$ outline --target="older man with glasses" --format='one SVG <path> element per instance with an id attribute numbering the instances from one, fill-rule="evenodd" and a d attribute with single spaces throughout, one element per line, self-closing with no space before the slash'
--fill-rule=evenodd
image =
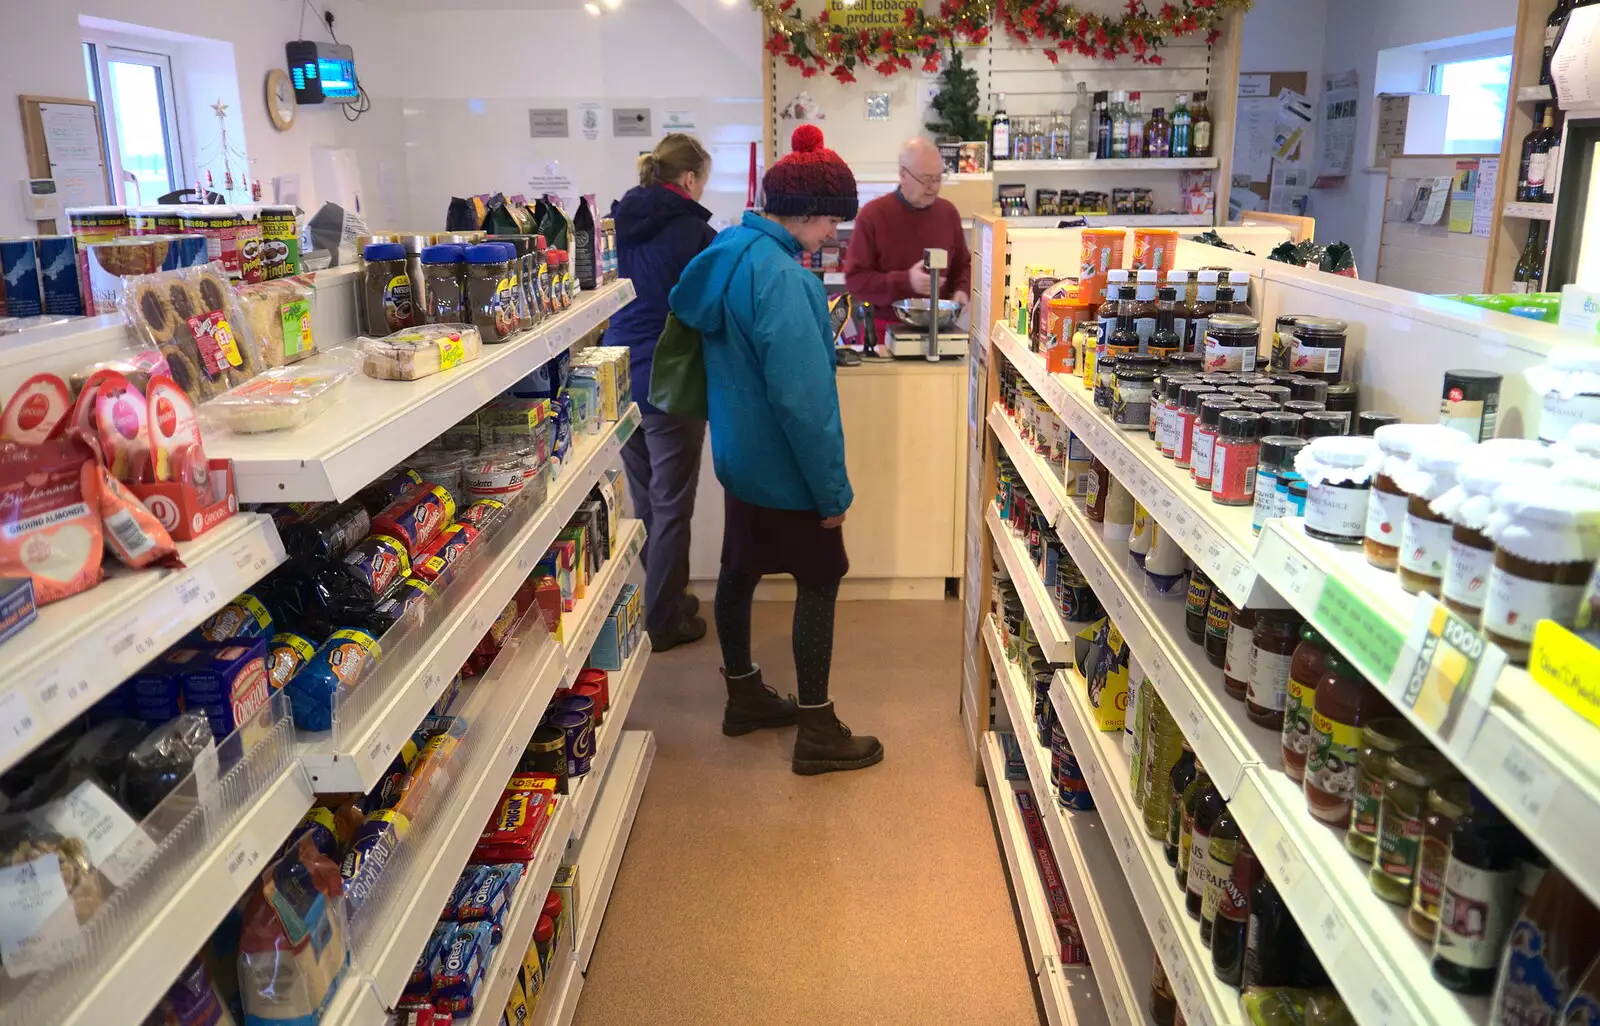
<path id="1" fill-rule="evenodd" d="M 942 157 L 934 143 L 921 137 L 908 140 L 899 151 L 899 189 L 865 204 L 856 216 L 845 263 L 846 285 L 856 300 L 872 303 L 877 310 L 878 333 L 881 340 L 884 328 L 894 323 L 890 305 L 897 300 L 928 295 L 930 282 L 922 261 L 925 248 L 942 248 L 949 252 L 949 267 L 941 279 L 941 297 L 966 305 L 970 288 L 971 260 L 960 215 L 954 205 L 939 196 L 944 174 Z"/>

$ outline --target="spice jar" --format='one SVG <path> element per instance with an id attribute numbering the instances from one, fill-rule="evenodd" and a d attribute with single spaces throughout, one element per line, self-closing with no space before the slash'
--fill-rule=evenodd
<path id="1" fill-rule="evenodd" d="M 1280 478 L 1287 473 L 1292 473 L 1294 456 L 1306 444 L 1302 439 L 1290 436 L 1267 435 L 1260 440 L 1252 515 L 1253 530 L 1258 535 L 1267 520 L 1284 515 L 1278 506 Z"/>
<path id="2" fill-rule="evenodd" d="M 1405 748 L 1422 745 L 1421 735 L 1408 721 L 1395 715 L 1370 719 L 1362 728 L 1362 746 L 1358 754 L 1349 826 L 1345 836 L 1345 848 L 1362 862 L 1370 864 L 1376 851 L 1382 799 L 1388 777 L 1389 757 Z"/>
<path id="3" fill-rule="evenodd" d="M 1178 438 L 1181 433 L 1180 418 L 1181 403 L 1180 399 L 1182 386 L 1193 382 L 1191 377 L 1167 371 L 1163 376 L 1161 393 L 1162 401 L 1155 417 L 1156 431 L 1154 437 L 1156 447 L 1166 458 L 1175 459 Z"/>
<path id="4" fill-rule="evenodd" d="M 1421 747 L 1402 750 L 1391 756 L 1381 807 L 1377 850 L 1369 874 L 1369 882 L 1375 894 L 1387 902 L 1401 906 L 1408 906 L 1420 847 L 1427 790 L 1440 782 L 1457 776 L 1454 768 L 1445 757 L 1430 748 Z"/>
<path id="5" fill-rule="evenodd" d="M 1454 486 L 1456 470 L 1463 460 L 1472 456 L 1475 448 L 1452 443 L 1442 447 L 1430 442 L 1426 448 L 1418 447 L 1409 461 L 1397 468 L 1397 481 L 1409 495 L 1401 536 L 1398 575 L 1402 588 L 1412 595 L 1421 592 L 1438 597 L 1451 539 L 1451 526 L 1448 519 L 1432 511 L 1430 503 Z"/>
<path id="6" fill-rule="evenodd" d="M 1310 537 L 1340 545 L 1360 545 L 1364 539 L 1371 475 L 1379 460 L 1378 447 L 1372 440 L 1350 435 L 1315 438 L 1295 459 L 1296 468 L 1306 482 L 1305 531 Z"/>
<path id="7" fill-rule="evenodd" d="M 1110 473 L 1106 465 L 1097 457 L 1093 457 L 1090 462 L 1090 466 L 1087 476 L 1087 483 L 1085 513 L 1086 518 L 1093 522 L 1103 522 L 1105 518 L 1105 505 L 1109 492 Z"/>
<path id="8" fill-rule="evenodd" d="M 1287 684 L 1294 651 L 1298 643 L 1300 618 L 1292 612 L 1276 610 L 1263 610 L 1258 613 L 1252 635 L 1252 649 L 1245 711 L 1252 722 L 1276 731 L 1281 731 L 1286 700 Z"/>
<path id="9" fill-rule="evenodd" d="M 1563 347 L 1552 350 L 1545 363 L 1527 369 L 1524 374 L 1533 390 L 1543 397 L 1537 440 L 1548 445 L 1562 440 L 1574 425 L 1581 423 L 1600 424 L 1600 350 L 1592 346 Z"/>
<path id="10" fill-rule="evenodd" d="M 1186 595 L 1184 629 L 1190 641 L 1196 644 L 1204 644 L 1208 607 L 1214 584 L 1200 568 L 1196 567 L 1191 570 Z"/>
<path id="11" fill-rule="evenodd" d="M 428 323 L 466 323 L 470 318 L 468 310 L 463 246 L 451 243 L 424 247 L 420 259 L 425 280 L 428 305 L 426 316 Z"/>
<path id="12" fill-rule="evenodd" d="M 1214 387 L 1197 382 L 1185 382 L 1179 388 L 1179 407 L 1177 411 L 1173 455 L 1176 468 L 1191 469 L 1194 434 L 1199 419 L 1201 402 L 1208 396 L 1218 394 Z"/>
<path id="13" fill-rule="evenodd" d="M 468 299 L 473 322 L 485 344 L 503 342 L 516 331 L 519 323 L 509 275 L 512 253 L 509 246 L 503 243 L 487 242 L 469 247 L 466 252 Z"/>
<path id="14" fill-rule="evenodd" d="M 1216 314 L 1210 317 L 1206 332 L 1204 347 L 1207 372 L 1249 373 L 1254 371 L 1259 341 L 1259 323 L 1255 318 L 1240 314 Z"/>
<path id="15" fill-rule="evenodd" d="M 1364 550 L 1368 563 L 1385 570 L 1396 571 L 1399 561 L 1399 547 L 1409 495 L 1396 480 L 1395 474 L 1410 458 L 1415 447 L 1432 445 L 1442 448 L 1450 443 L 1449 430 L 1436 425 L 1398 424 L 1380 428 L 1374 437 L 1383 457 L 1374 476 L 1365 529 Z"/>
<path id="16" fill-rule="evenodd" d="M 1298 783 L 1303 780 L 1312 738 L 1312 720 L 1316 690 L 1326 673 L 1326 666 L 1330 650 L 1326 641 L 1314 627 L 1308 623 L 1301 626 L 1299 640 L 1291 661 L 1281 736 L 1281 754 L 1284 772 L 1292 780 Z"/>
<path id="17" fill-rule="evenodd" d="M 1373 436 L 1379 428 L 1387 425 L 1401 423 L 1398 415 L 1384 411 L 1363 411 L 1357 415 L 1356 422 L 1355 434 L 1363 436 Z"/>
<path id="18" fill-rule="evenodd" d="M 1167 372 L 1167 368 L 1158 368 L 1156 376 L 1152 384 L 1152 401 L 1149 406 L 1147 426 L 1147 436 L 1158 451 L 1160 447 L 1161 416 L 1164 407 L 1162 401 L 1163 391 Z"/>
<path id="19" fill-rule="evenodd" d="M 1486 533 L 1496 544 L 1482 620 L 1482 634 L 1505 651 L 1509 661 L 1519 665 L 1527 662 L 1536 623 L 1547 619 L 1569 628 L 1574 625 L 1582 597 L 1600 551 L 1600 492 L 1564 485 L 1545 488 L 1531 495 L 1510 484 L 1499 489 Z"/>
<path id="20" fill-rule="evenodd" d="M 1152 398 L 1152 386 L 1159 363 L 1159 357 L 1145 353 L 1127 353 L 1117 357 L 1112 385 L 1112 421 L 1120 428 L 1128 430 L 1143 430 L 1147 428 Z"/>
<path id="21" fill-rule="evenodd" d="M 1222 412 L 1241 408 L 1237 403 L 1222 397 L 1222 393 L 1211 393 L 1200 400 L 1200 409 L 1191 442 L 1190 459 L 1190 470 L 1195 486 L 1208 492 L 1211 486 L 1213 458 Z"/>
<path id="22" fill-rule="evenodd" d="M 1253 643 L 1253 633 L 1257 620 L 1257 610 L 1241 607 L 1230 609 L 1223 664 L 1225 689 L 1228 696 L 1243 702 L 1247 696 L 1254 654 Z M 1214 594 L 1219 593 L 1221 589 L 1216 589 Z"/>
<path id="23" fill-rule="evenodd" d="M 1222 590 L 1213 584 L 1207 604 L 1204 638 L 1204 648 L 1208 663 L 1220 668 L 1225 665 L 1231 634 L 1231 621 L 1235 610 Z"/>
<path id="24" fill-rule="evenodd" d="M 1261 412 L 1262 435 L 1283 435 L 1301 438 L 1303 416 L 1296 412 L 1278 409 Z"/>
<path id="25" fill-rule="evenodd" d="M 1430 508 L 1452 525 L 1440 597 L 1443 604 L 1475 627 L 1479 624 L 1493 561 L 1494 543 L 1484 532 L 1493 509 L 1496 490 L 1515 481 L 1522 490 L 1533 490 L 1541 479 L 1550 479 L 1545 465 L 1518 462 L 1485 451 L 1504 441 L 1533 446 L 1539 455 L 1547 457 L 1549 451 L 1533 440 L 1495 439 L 1472 450 L 1472 459 L 1457 468 L 1457 484 L 1433 501 Z"/>
<path id="26" fill-rule="evenodd" d="M 1349 419 L 1343 413 L 1320 410 L 1315 410 L 1302 414 L 1301 436 L 1309 440 L 1321 437 L 1331 437 L 1345 435 Z"/>
<path id="27" fill-rule="evenodd" d="M 1239 506 L 1253 504 L 1254 482 L 1259 453 L 1259 416 L 1247 410 L 1226 410 L 1221 415 L 1211 461 L 1211 500 L 1218 504 Z"/>
<path id="28" fill-rule="evenodd" d="M 1290 400 L 1295 401 L 1307 401 L 1317 403 L 1319 408 L 1325 408 L 1329 383 L 1320 378 L 1298 375 L 1289 378 L 1287 386 L 1290 390 Z"/>
<path id="29" fill-rule="evenodd" d="M 1304 781 L 1304 790 L 1309 811 L 1317 818 L 1341 828 L 1347 826 L 1354 798 L 1356 768 L 1365 720 L 1376 712 L 1388 710 L 1387 702 L 1361 673 L 1336 652 L 1330 652 L 1325 660 L 1324 674 L 1316 689 L 1311 720 L 1311 730 Z"/>
<path id="30" fill-rule="evenodd" d="M 1451 835 L 1457 820 L 1466 814 L 1468 807 L 1468 784 L 1463 780 L 1448 780 L 1428 790 L 1420 844 L 1407 923 L 1413 932 L 1431 942 L 1438 928 L 1445 876 L 1448 867 Z"/>
<path id="31" fill-rule="evenodd" d="M 1330 318 L 1303 316 L 1297 320 L 1289 347 L 1289 368 L 1302 376 L 1315 378 L 1332 384 L 1340 382 L 1346 339 L 1347 326 L 1344 321 Z"/>
<path id="32" fill-rule="evenodd" d="M 371 243 L 364 248 L 363 290 L 363 331 L 367 336 L 382 337 L 417 323 L 417 314 L 405 247 L 397 243 Z"/>

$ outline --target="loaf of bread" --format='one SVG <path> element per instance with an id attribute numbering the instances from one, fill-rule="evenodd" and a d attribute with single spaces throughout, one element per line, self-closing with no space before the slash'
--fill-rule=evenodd
<path id="1" fill-rule="evenodd" d="M 381 338 L 362 337 L 357 341 L 363 357 L 363 371 L 369 377 L 388 380 L 416 380 L 477 359 L 481 354 L 481 338 L 476 328 L 461 324 L 434 324 L 405 329 Z"/>

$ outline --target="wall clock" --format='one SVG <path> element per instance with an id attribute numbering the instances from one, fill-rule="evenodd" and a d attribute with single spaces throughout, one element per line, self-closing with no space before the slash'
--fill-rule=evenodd
<path id="1" fill-rule="evenodd" d="M 265 97 L 269 116 L 274 126 L 280 131 L 286 131 L 293 125 L 297 111 L 297 105 L 292 84 L 287 73 L 280 69 L 275 68 L 268 71 L 265 82 Z"/>

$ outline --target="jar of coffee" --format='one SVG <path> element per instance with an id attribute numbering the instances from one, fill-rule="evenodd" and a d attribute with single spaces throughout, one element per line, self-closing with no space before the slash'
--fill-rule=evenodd
<path id="1" fill-rule="evenodd" d="M 442 244 L 425 247 L 420 258 L 425 279 L 428 302 L 426 317 L 428 323 L 466 323 L 470 321 L 467 299 L 464 247 L 456 244 Z"/>
<path id="2" fill-rule="evenodd" d="M 415 304 L 415 288 L 410 276 L 405 248 L 401 243 L 369 243 L 363 252 L 363 330 L 366 335 L 379 338 L 418 323 L 418 314 Z"/>
<path id="3" fill-rule="evenodd" d="M 505 243 L 487 242 L 469 247 L 466 252 L 468 299 L 474 326 L 478 328 L 482 340 L 485 344 L 505 342 L 519 327 L 517 308 L 510 275 L 514 249 Z"/>

